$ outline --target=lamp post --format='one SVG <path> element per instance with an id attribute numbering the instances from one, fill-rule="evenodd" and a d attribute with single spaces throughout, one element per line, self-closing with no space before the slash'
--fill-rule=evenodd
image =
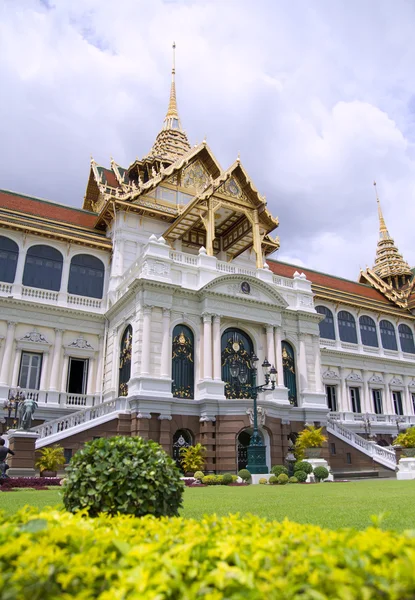
<path id="1" fill-rule="evenodd" d="M 9 393 L 9 399 L 5 403 L 3 408 L 7 413 L 6 417 L 5 415 L 6 430 L 17 427 L 18 421 L 18 411 L 20 403 L 24 401 L 26 397 L 24 391 L 18 387 L 15 389 L 11 389 Z"/>
<path id="2" fill-rule="evenodd" d="M 230 373 L 232 378 L 238 381 L 242 388 L 246 386 L 251 371 L 252 377 L 252 386 L 250 389 L 253 401 L 253 431 L 247 451 L 248 457 L 248 461 L 247 468 L 251 474 L 259 474 L 267 472 L 266 457 L 266 448 L 258 431 L 257 412 L 257 399 L 258 393 L 268 390 L 275 389 L 277 374 L 275 367 L 270 364 L 266 357 L 262 365 L 265 380 L 265 384 L 257 386 L 257 370 L 256 363 L 259 359 L 253 352 L 248 366 L 245 361 L 241 361 L 237 354 L 230 364 Z"/>
<path id="3" fill-rule="evenodd" d="M 363 416 L 363 426 L 368 440 L 372 441 L 374 436 L 372 435 L 371 426 L 371 416 L 367 411 Z"/>

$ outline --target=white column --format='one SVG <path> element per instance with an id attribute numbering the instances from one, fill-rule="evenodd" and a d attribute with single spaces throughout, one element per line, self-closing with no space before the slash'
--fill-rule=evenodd
<path id="1" fill-rule="evenodd" d="M 315 382 L 316 380 L 315 386 L 316 392 L 323 392 L 324 388 L 322 380 L 321 358 L 320 347 L 320 339 L 319 335 L 315 335 L 317 336 L 313 336 L 314 341 L 315 363 L 314 367 L 315 369 Z"/>
<path id="2" fill-rule="evenodd" d="M 341 343 L 339 329 L 337 314 L 337 311 L 334 311 L 333 316 L 335 333 L 336 341 L 336 347 L 340 347 Z"/>
<path id="3" fill-rule="evenodd" d="M 365 412 L 372 413 L 374 412 L 374 407 L 372 407 L 371 398 L 371 391 L 369 387 L 368 380 L 369 375 L 366 375 L 364 371 L 362 371 L 363 381 L 363 401 L 362 412 L 365 413 Z"/>
<path id="4" fill-rule="evenodd" d="M 273 364 L 274 366 L 275 347 L 274 340 L 274 329 L 272 325 L 266 325 L 266 333 L 267 351 L 267 355 L 266 357 L 272 366 Z"/>
<path id="5" fill-rule="evenodd" d="M 65 355 L 64 355 L 63 359 L 63 363 L 60 382 L 59 383 L 59 387 L 60 385 L 59 391 L 67 392 L 68 371 L 69 369 L 69 356 Z"/>
<path id="6" fill-rule="evenodd" d="M 98 353 L 97 366 L 95 376 L 95 394 L 100 394 L 103 386 L 103 352 L 104 336 L 99 334 L 98 341 Z"/>
<path id="7" fill-rule="evenodd" d="M 59 379 L 60 371 L 60 361 L 61 355 L 62 339 L 63 331 L 59 329 L 55 329 L 55 340 L 53 350 L 52 362 L 50 384 L 50 391 L 58 391 L 58 386 L 60 383 Z"/>
<path id="8" fill-rule="evenodd" d="M 343 411 L 350 412 L 350 402 L 347 385 L 346 383 L 345 370 L 340 367 L 339 372 L 341 380 L 341 386 L 340 402 L 338 402 L 338 409 L 341 413 Z"/>
<path id="9" fill-rule="evenodd" d="M 211 314 L 203 314 L 204 334 L 204 379 L 212 379 L 212 331 L 211 333 L 212 318 Z"/>
<path id="10" fill-rule="evenodd" d="M 40 384 L 39 385 L 40 390 L 46 390 L 47 388 L 47 380 L 46 382 L 48 368 L 49 360 L 49 353 L 50 352 L 47 351 L 43 352 L 42 361 Z"/>
<path id="11" fill-rule="evenodd" d="M 220 324 L 221 315 L 213 315 L 213 371 L 214 379 L 220 381 L 222 380 L 221 363 L 221 347 Z"/>
<path id="12" fill-rule="evenodd" d="M 170 373 L 171 352 L 170 333 L 170 326 L 171 312 L 169 308 L 163 308 L 162 324 L 163 330 L 162 340 L 161 359 L 161 377 L 169 377 Z"/>
<path id="13" fill-rule="evenodd" d="M 150 374 L 150 344 L 151 326 L 151 322 L 152 306 L 146 305 L 143 308 L 143 332 L 141 354 L 142 357 L 141 362 L 141 374 L 146 375 Z"/>
<path id="14" fill-rule="evenodd" d="M 284 385 L 283 371 L 282 350 L 281 327 L 277 326 L 275 329 L 275 358 L 276 362 L 277 376 L 278 386 L 283 387 Z"/>
<path id="15" fill-rule="evenodd" d="M 111 383 L 111 387 L 115 389 L 118 395 L 119 375 L 120 353 L 120 343 L 118 339 L 118 329 L 114 328 L 112 332 L 113 340 L 112 366 Z M 134 337 L 133 340 L 134 343 Z"/>
<path id="16" fill-rule="evenodd" d="M 27 248 L 23 248 L 19 250 L 19 252 L 14 283 L 16 285 L 21 285 L 22 283 L 24 269 L 26 258 Z"/>
<path id="17" fill-rule="evenodd" d="M 7 327 L 7 331 L 3 356 L 2 362 L 0 370 L 0 383 L 5 385 L 9 385 L 9 377 L 11 361 L 12 354 L 13 350 L 16 322 L 8 322 Z"/>
<path id="18" fill-rule="evenodd" d="M 403 377 L 404 384 L 405 386 L 403 392 L 403 409 L 404 415 L 411 415 L 413 414 L 412 410 L 412 406 L 410 390 L 409 391 L 408 385 L 410 378 L 408 377 Z"/>
<path id="19" fill-rule="evenodd" d="M 19 366 L 20 366 L 22 351 L 17 349 L 14 356 L 13 367 L 11 385 L 12 387 L 16 387 L 18 384 Z"/>
<path id="20" fill-rule="evenodd" d="M 97 362 L 94 357 L 90 357 L 88 363 L 88 372 L 87 379 L 86 394 L 93 394 L 93 387 L 94 387 L 93 383 L 96 378 L 95 372 L 96 362 Z"/>
<path id="21" fill-rule="evenodd" d="M 64 298 L 68 291 L 68 285 L 70 270 L 70 260 L 67 259 L 63 261 L 63 265 L 61 278 L 61 282 L 60 289 L 61 297 Z"/>
<path id="22" fill-rule="evenodd" d="M 301 390 L 302 392 L 308 389 L 308 385 L 307 362 L 306 353 L 305 338 L 305 334 L 299 334 L 300 346 L 300 350 L 299 354 L 300 372 L 299 372 L 301 384 Z"/>

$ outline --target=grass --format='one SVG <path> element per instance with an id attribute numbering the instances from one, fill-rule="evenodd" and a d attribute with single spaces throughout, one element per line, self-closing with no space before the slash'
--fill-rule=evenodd
<path id="1" fill-rule="evenodd" d="M 286 517 L 294 521 L 319 525 L 333 529 L 348 527 L 363 529 L 371 524 L 370 516 L 386 513 L 383 523 L 384 528 L 400 531 L 414 528 L 413 496 L 415 489 L 415 481 L 371 480 L 343 483 L 330 483 L 311 485 L 263 486 L 234 487 L 218 486 L 185 489 L 184 506 L 181 512 L 183 516 L 199 519 L 205 514 L 215 513 L 219 516 L 234 513 L 246 514 L 251 513 L 273 520 L 282 520 Z M 5 510 L 7 514 L 12 514 L 27 504 L 39 507 L 62 505 L 60 491 L 51 489 L 46 491 L 25 490 L 0 493 L 0 509 Z"/>

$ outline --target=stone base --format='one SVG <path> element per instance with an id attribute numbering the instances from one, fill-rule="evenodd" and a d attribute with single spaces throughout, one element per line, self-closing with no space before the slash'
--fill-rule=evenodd
<path id="1" fill-rule="evenodd" d="M 272 475 L 272 473 L 265 473 L 263 474 L 252 474 L 251 477 L 251 483 L 254 484 L 259 484 L 259 480 L 262 478 L 266 478 L 268 482 L 269 479 Z"/>
<path id="2" fill-rule="evenodd" d="M 335 479 L 334 478 L 327 460 L 320 458 L 310 459 L 312 458 L 308 459 L 305 459 L 305 462 L 307 462 L 311 464 L 313 468 L 313 470 L 317 467 L 321 466 L 326 468 L 329 472 L 329 476 L 324 480 L 322 481 L 332 481 Z M 307 478 L 306 483 L 315 482 L 315 478 L 313 473 L 307 475 Z"/>
<path id="3" fill-rule="evenodd" d="M 13 468 L 11 467 L 7 472 L 8 477 L 14 478 L 21 477 L 36 477 L 37 471 L 33 468 Z"/>
<path id="4" fill-rule="evenodd" d="M 398 466 L 398 470 L 396 476 L 398 480 L 411 480 L 415 479 L 415 457 L 404 457 L 399 460 Z"/>

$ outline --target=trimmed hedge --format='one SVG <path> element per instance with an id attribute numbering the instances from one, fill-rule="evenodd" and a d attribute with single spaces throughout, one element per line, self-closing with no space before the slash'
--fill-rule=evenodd
<path id="1" fill-rule="evenodd" d="M 278 477 L 281 473 L 282 474 L 288 475 L 288 469 L 283 465 L 275 465 L 270 469 L 272 470 L 270 472 L 274 475 Z"/>
<path id="2" fill-rule="evenodd" d="M 14 478 L 10 477 L 11 478 L 0 479 L 0 486 L 2 490 L 9 490 L 13 488 L 26 488 L 43 489 L 47 489 L 47 486 L 60 486 L 61 482 L 60 478 L 23 477 L 18 477 Z"/>
<path id="3" fill-rule="evenodd" d="M 279 523 L 252 516 L 207 517 L 200 521 L 189 519 L 99 515 L 96 519 L 50 510 L 40 513 L 33 511 L 24 511 L 0 520 L 0 597 L 9 600 L 55 600 L 59 598 L 78 600 L 155 600 L 199 600 L 204 598 L 211 600 L 314 599 L 381 600 L 410 600 L 415 596 L 415 538 L 412 531 L 401 534 L 373 528 L 358 532 L 346 529 L 333 531 L 286 521 Z"/>
<path id="4" fill-rule="evenodd" d="M 302 471 L 306 473 L 306 474 L 310 474 L 313 472 L 313 468 L 311 464 L 307 461 L 299 461 L 294 464 L 294 472 L 298 471 Z"/>

